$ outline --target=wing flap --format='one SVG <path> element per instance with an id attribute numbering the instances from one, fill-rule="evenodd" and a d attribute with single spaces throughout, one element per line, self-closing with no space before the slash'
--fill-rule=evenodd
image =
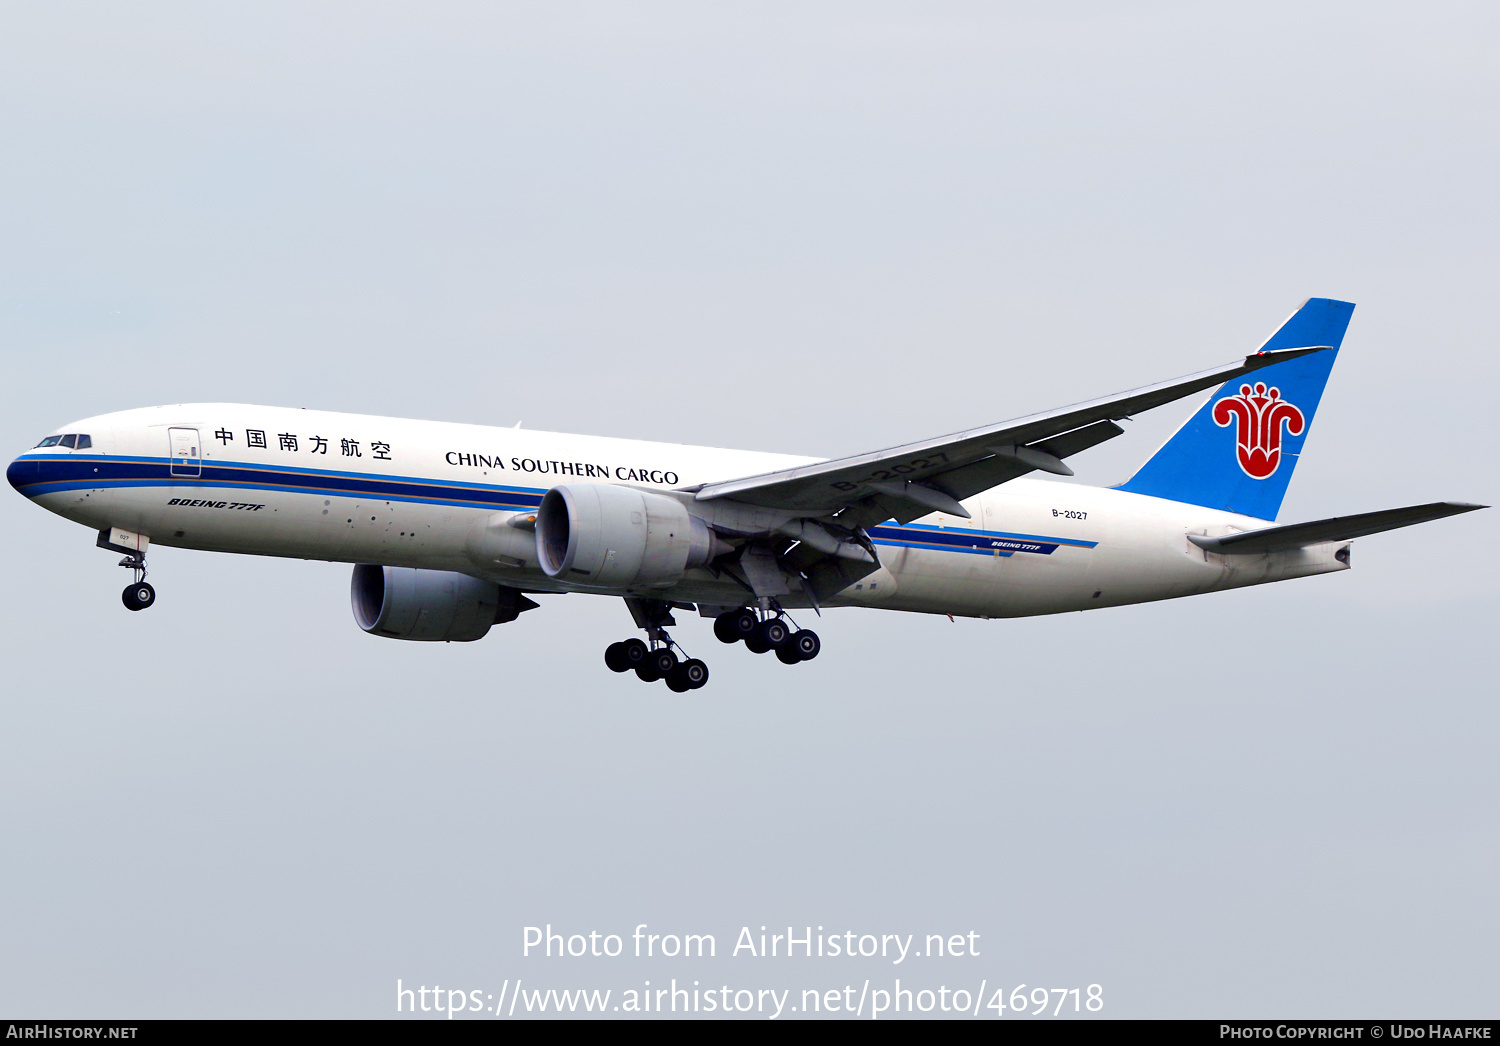
<path id="1" fill-rule="evenodd" d="M 942 474 L 930 483 L 958 500 L 962 500 L 1035 470 L 1038 466 L 1028 462 L 1019 453 L 999 453 Z M 1018 451 L 1037 451 L 1058 461 L 1122 434 L 1125 430 L 1112 421 L 1101 421 L 1036 444 L 1014 448 Z"/>

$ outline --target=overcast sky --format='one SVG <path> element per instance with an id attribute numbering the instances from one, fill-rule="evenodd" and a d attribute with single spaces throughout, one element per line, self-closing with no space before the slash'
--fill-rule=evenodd
<path id="1" fill-rule="evenodd" d="M 1070 403 L 1219 364 L 1252 349 L 1309 295 L 1359 304 L 1280 520 L 1286 522 L 1437 500 L 1495 501 L 1498 10 L 1492 4 L 1132 4 L 7 4 L 0 11 L 0 435 L 12 456 L 68 420 L 127 407 L 206 400 L 277 404 L 806 454 L 852 453 Z M 501 983 L 622 990 L 691 979 L 739 988 L 947 987 L 1103 985 L 1104 1016 L 1493 1016 L 1500 998 L 1500 774 L 1495 764 L 1496 513 L 1476 513 L 1355 543 L 1352 572 L 1166 603 L 1028 620 L 980 622 L 844 609 L 821 619 L 822 656 L 793 668 L 715 643 L 706 621 L 686 620 L 678 636 L 714 670 L 709 688 L 683 696 L 607 672 L 602 648 L 633 631 L 618 600 L 568 595 L 470 645 L 397 643 L 360 633 L 347 606 L 349 566 L 151 549 L 156 607 L 130 615 L 118 601 L 127 576 L 86 531 L 4 492 L 0 521 L 10 541 L 0 731 L 0 1017 L 388 1016 L 397 982 L 498 993 Z M 728 954 L 742 925 L 880 934 L 977 933 L 981 956 L 910 963 L 754 960 Z M 570 933 L 715 933 L 714 961 L 522 958 L 522 927 L 547 923 Z M 1192 409 L 1184 403 L 1133 421 L 1127 436 L 1072 460 L 1081 483 L 1122 481 Z"/>

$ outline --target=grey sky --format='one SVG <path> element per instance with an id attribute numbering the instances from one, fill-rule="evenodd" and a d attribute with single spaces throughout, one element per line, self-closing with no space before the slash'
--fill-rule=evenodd
<path id="1" fill-rule="evenodd" d="M 825 455 L 853 452 L 1073 402 L 1221 363 L 1252 348 L 1308 295 L 1347 298 L 1359 308 L 1280 518 L 1289 521 L 1443 499 L 1494 503 L 1498 12 L 1484 4 L 1053 5 L 1049 4 L 16 5 L 0 10 L 0 321 L 7 454 L 78 416 L 158 403 L 225 399 Z M 1493 511 L 1356 542 L 1351 573 L 1161 604 L 1023 621 L 969 623 L 846 609 L 823 618 L 821 658 L 794 668 L 719 646 L 696 620 L 680 636 L 715 672 L 709 688 L 687 697 L 610 675 L 601 650 L 631 630 L 619 601 L 568 595 L 471 645 L 396 644 L 359 633 L 347 608 L 348 567 L 153 549 L 158 606 L 135 616 L 118 604 L 125 575 L 87 532 L 4 492 L 0 515 L 12 546 L 0 728 L 0 1016 L 381 1016 L 392 1012 L 395 980 L 494 991 L 503 980 L 619 990 L 673 977 L 800 989 L 892 975 L 889 966 L 521 960 L 521 926 L 715 933 L 725 951 L 742 925 L 982 934 L 983 957 L 897 972 L 921 983 L 1104 985 L 1109 1016 L 1494 1016 L 1499 955 Z M 1186 403 L 1136 421 L 1127 436 L 1075 460 L 1079 482 L 1117 483 L 1187 414 Z"/>

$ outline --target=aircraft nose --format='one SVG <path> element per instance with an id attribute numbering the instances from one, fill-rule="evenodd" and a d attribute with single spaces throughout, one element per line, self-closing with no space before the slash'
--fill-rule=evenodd
<path id="1" fill-rule="evenodd" d="M 19 457 L 10 463 L 7 470 L 7 479 L 13 488 L 22 493 L 26 493 L 25 487 L 37 480 L 40 466 L 38 462 L 24 457 Z"/>

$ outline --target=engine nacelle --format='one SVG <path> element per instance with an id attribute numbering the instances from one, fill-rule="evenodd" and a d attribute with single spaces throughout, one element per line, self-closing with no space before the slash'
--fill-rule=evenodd
<path id="1" fill-rule="evenodd" d="M 546 492 L 538 511 L 535 528 L 537 555 L 543 571 L 551 578 L 583 586 L 616 589 L 671 586 L 680 580 L 687 569 L 704 565 L 730 548 L 680 502 L 672 498 L 622 486 L 603 484 L 560 485 Z"/>
<path id="2" fill-rule="evenodd" d="M 520 595 L 497 585 L 456 572 L 363 564 L 355 566 L 350 589 L 355 620 L 364 631 L 387 638 L 420 641 L 473 641 L 483 638 L 496 620 L 512 620 L 518 610 L 505 617 L 505 594 Z"/>

